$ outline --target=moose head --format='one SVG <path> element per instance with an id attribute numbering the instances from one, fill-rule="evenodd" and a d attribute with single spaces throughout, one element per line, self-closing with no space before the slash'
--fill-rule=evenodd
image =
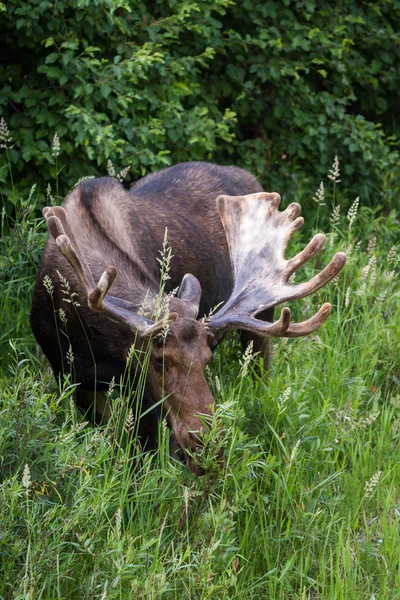
<path id="1" fill-rule="evenodd" d="M 212 350 L 225 333 L 233 329 L 243 330 L 258 338 L 288 337 L 293 338 L 313 333 L 325 322 L 332 308 L 326 302 L 315 315 L 302 323 L 292 323 L 290 309 L 284 306 L 278 319 L 273 322 L 262 321 L 262 313 L 290 300 L 303 298 L 316 291 L 334 278 L 344 266 L 347 257 L 342 253 L 337 253 L 326 267 L 308 282 L 291 285 L 290 277 L 321 250 L 326 240 L 324 234 L 317 234 L 302 251 L 292 258 L 286 259 L 285 253 L 290 237 L 303 225 L 303 218 L 299 217 L 300 206 L 293 202 L 283 211 L 279 211 L 280 196 L 275 193 L 260 192 L 241 196 L 220 195 L 215 201 L 226 237 L 233 276 L 233 288 L 222 307 L 205 320 L 198 319 L 200 298 L 208 290 L 202 290 L 198 279 L 192 274 L 185 275 L 175 297 L 170 298 L 168 314 L 158 319 L 152 318 L 151 311 L 144 315 L 137 310 L 138 298 L 132 298 L 132 302 L 111 295 L 110 290 L 118 274 L 116 266 L 108 266 L 96 284 L 75 239 L 78 234 L 69 221 L 68 212 L 61 207 L 46 207 L 43 212 L 49 230 L 60 252 L 67 260 L 80 287 L 87 299 L 87 306 L 81 310 L 102 314 L 112 328 L 115 322 L 123 325 L 124 338 L 121 342 L 121 352 L 136 339 L 136 344 L 152 343 L 147 375 L 147 386 L 155 402 L 163 398 L 163 408 L 177 443 L 183 451 L 188 468 L 197 474 L 203 473 L 196 461 L 195 452 L 199 449 L 204 428 L 204 417 L 212 416 L 214 400 L 203 373 L 212 356 Z M 150 299 L 156 297 L 157 289 L 148 289 Z"/>

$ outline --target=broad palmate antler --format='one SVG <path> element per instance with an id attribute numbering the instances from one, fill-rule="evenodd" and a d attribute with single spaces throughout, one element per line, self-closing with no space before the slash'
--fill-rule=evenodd
<path id="1" fill-rule="evenodd" d="M 95 284 L 92 275 L 83 258 L 78 256 L 78 250 L 72 229 L 69 224 L 67 214 L 63 207 L 45 207 L 42 212 L 50 232 L 58 248 L 70 264 L 76 277 L 86 294 L 88 307 L 93 311 L 98 312 L 115 321 L 125 324 L 141 337 L 147 337 L 158 334 L 166 324 L 162 319 L 154 322 L 132 310 L 130 303 L 118 298 L 110 296 L 106 297 L 117 275 L 118 271 L 115 266 L 108 266 L 103 273 L 97 284 Z M 167 317 L 168 323 L 176 320 L 178 314 L 172 313 Z"/>
<path id="2" fill-rule="evenodd" d="M 290 204 L 285 211 L 279 212 L 277 208 L 280 202 L 279 194 L 262 192 L 245 196 L 218 196 L 217 205 L 226 234 L 233 272 L 234 284 L 232 294 L 223 307 L 210 318 L 209 327 L 217 337 L 232 329 L 241 329 L 266 337 L 299 337 L 316 331 L 328 317 L 332 306 L 326 302 L 313 317 L 301 323 L 290 324 L 290 309 L 286 307 L 282 309 L 279 320 L 271 324 L 256 318 L 259 313 L 289 300 L 302 298 L 311 294 L 333 279 L 343 267 L 346 261 L 345 253 L 338 252 L 324 269 L 309 281 L 293 285 L 288 280 L 295 271 L 318 253 L 325 243 L 326 237 L 322 234 L 315 235 L 305 249 L 287 261 L 284 256 L 290 237 L 303 225 L 304 219 L 298 215 L 302 207 L 296 203 Z"/>

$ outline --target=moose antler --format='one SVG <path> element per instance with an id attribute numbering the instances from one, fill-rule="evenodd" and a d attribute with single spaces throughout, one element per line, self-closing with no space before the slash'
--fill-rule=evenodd
<path id="1" fill-rule="evenodd" d="M 164 319 L 156 322 L 123 307 L 130 306 L 128 302 L 115 298 L 115 302 L 105 299 L 117 275 L 118 271 L 115 266 L 108 266 L 103 273 L 96 286 L 92 277 L 90 270 L 85 263 L 79 256 L 72 242 L 75 241 L 73 232 L 69 225 L 66 210 L 61 207 L 45 207 L 42 212 L 47 224 L 49 231 L 55 240 L 57 246 L 68 261 L 87 295 L 88 305 L 91 310 L 99 312 L 113 320 L 123 323 L 138 333 L 139 337 L 147 337 L 158 334 L 165 325 Z M 172 312 L 168 318 L 169 322 L 175 321 L 178 315 Z"/>
<path id="2" fill-rule="evenodd" d="M 305 249 L 287 261 L 284 256 L 290 237 L 303 225 L 304 219 L 298 216 L 301 209 L 299 204 L 293 203 L 280 213 L 277 208 L 280 202 L 279 194 L 262 192 L 245 196 L 218 196 L 217 205 L 226 234 L 234 277 L 234 287 L 230 297 L 224 306 L 210 318 L 209 327 L 218 337 L 230 329 L 241 329 L 266 337 L 299 337 L 316 331 L 328 317 L 332 306 L 326 302 L 317 313 L 307 321 L 295 324 L 290 324 L 290 311 L 288 307 L 283 308 L 279 320 L 273 323 L 268 323 L 255 318 L 257 314 L 286 301 L 305 297 L 313 293 L 335 277 L 343 267 L 346 261 L 346 254 L 338 252 L 323 270 L 308 282 L 291 285 L 288 280 L 295 271 L 318 253 L 325 244 L 326 238 L 323 234 L 316 234 Z"/>

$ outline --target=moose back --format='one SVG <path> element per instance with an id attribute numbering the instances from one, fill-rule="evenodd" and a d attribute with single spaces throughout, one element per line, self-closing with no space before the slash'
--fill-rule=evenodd
<path id="1" fill-rule="evenodd" d="M 139 420 L 139 437 L 148 449 L 156 448 L 159 410 L 149 408 L 160 403 L 189 469 L 200 475 L 202 471 L 195 458 L 196 450 L 200 447 L 205 417 L 212 415 L 214 400 L 204 377 L 204 368 L 212 358 L 212 350 L 227 331 L 237 329 L 264 349 L 270 337 L 298 337 L 316 331 L 329 315 L 330 305 L 325 303 L 315 316 L 302 323 L 291 323 L 289 308 L 283 308 L 278 320 L 273 321 L 274 307 L 284 302 L 309 295 L 336 276 L 345 263 L 345 255 L 338 252 L 327 266 L 308 282 L 291 286 L 288 279 L 296 270 L 320 251 L 325 241 L 324 234 L 317 234 L 300 254 L 288 260 L 283 257 L 290 237 L 303 224 L 298 203 L 293 203 L 283 211 L 278 211 L 279 195 L 262 192 L 260 185 L 250 173 L 235 167 L 223 167 L 208 163 L 183 163 L 144 177 L 127 192 L 114 178 L 101 178 L 82 181 L 59 207 L 48 207 L 42 210 L 50 233 L 41 261 L 33 294 L 31 325 L 36 338 L 50 362 L 56 376 L 70 371 L 68 356 L 74 355 L 73 372 L 77 405 L 97 423 L 108 421 L 112 410 L 106 393 L 113 379 L 118 383 L 126 374 L 128 354 L 133 344 L 138 348 L 147 343 L 151 347 L 142 410 L 146 415 Z M 165 288 L 160 298 L 160 256 L 166 229 L 173 256 Z M 137 377 L 136 362 L 129 366 L 130 387 L 134 388 Z M 216 306 L 221 306 L 204 320 Z"/>

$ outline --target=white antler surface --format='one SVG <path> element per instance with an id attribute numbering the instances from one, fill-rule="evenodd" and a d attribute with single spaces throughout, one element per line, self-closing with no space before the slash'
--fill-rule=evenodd
<path id="1" fill-rule="evenodd" d="M 298 216 L 301 209 L 300 204 L 292 203 L 283 212 L 277 211 L 281 199 L 278 193 L 260 193 L 235 197 L 221 196 L 216 200 L 226 235 L 231 259 L 234 281 L 232 294 L 226 303 L 210 320 L 211 329 L 224 331 L 235 328 L 243 329 L 267 336 L 280 336 L 295 337 L 315 331 L 326 319 L 330 311 L 330 304 L 325 304 L 315 316 L 303 323 L 290 326 L 290 310 L 285 308 L 279 320 L 271 325 L 255 318 L 258 313 L 286 301 L 304 297 L 314 292 L 336 276 L 345 264 L 346 258 L 343 253 L 337 253 L 326 268 L 308 282 L 293 285 L 289 284 L 289 278 L 296 270 L 320 251 L 326 240 L 323 234 L 316 234 L 305 249 L 291 259 L 285 260 L 285 253 L 290 237 L 303 225 L 304 219 Z"/>

